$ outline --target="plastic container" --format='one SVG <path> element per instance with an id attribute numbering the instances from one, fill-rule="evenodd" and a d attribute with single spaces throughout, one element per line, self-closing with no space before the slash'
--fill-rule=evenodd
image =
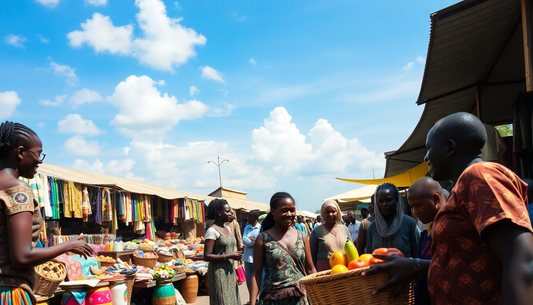
<path id="1" fill-rule="evenodd" d="M 122 238 L 118 237 L 117 237 L 114 243 L 114 247 L 113 250 L 116 251 L 123 251 L 123 245 Z"/>
<path id="2" fill-rule="evenodd" d="M 110 283 L 110 288 L 111 292 L 113 305 L 128 305 L 127 287 L 125 283 L 125 281 L 119 281 L 111 284 Z"/>

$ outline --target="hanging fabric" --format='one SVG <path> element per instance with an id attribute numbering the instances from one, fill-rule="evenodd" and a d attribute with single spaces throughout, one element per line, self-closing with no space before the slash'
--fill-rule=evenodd
<path id="1" fill-rule="evenodd" d="M 65 184 L 64 192 L 65 200 L 65 205 L 64 216 L 70 218 L 83 218 L 82 203 L 82 194 L 81 185 L 68 180 Z"/>
<path id="2" fill-rule="evenodd" d="M 113 219 L 113 211 L 111 202 L 111 198 L 110 189 L 108 188 L 104 188 L 102 192 L 102 221 L 107 222 L 111 222 Z"/>
<path id="3" fill-rule="evenodd" d="M 83 221 L 86 222 L 89 220 L 89 215 L 93 214 L 92 213 L 91 207 L 89 199 L 89 195 L 87 187 L 86 186 L 83 188 L 82 203 L 83 217 Z"/>

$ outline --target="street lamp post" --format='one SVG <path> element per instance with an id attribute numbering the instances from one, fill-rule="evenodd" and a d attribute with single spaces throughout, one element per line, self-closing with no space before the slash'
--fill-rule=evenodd
<path id="1" fill-rule="evenodd" d="M 220 188 L 222 188 L 221 175 L 221 171 L 220 166 L 221 168 L 222 163 L 227 162 L 229 162 L 229 160 L 225 159 L 220 160 L 220 156 L 217 156 L 217 161 L 208 161 L 208 163 L 212 163 L 218 167 L 219 176 Z"/>

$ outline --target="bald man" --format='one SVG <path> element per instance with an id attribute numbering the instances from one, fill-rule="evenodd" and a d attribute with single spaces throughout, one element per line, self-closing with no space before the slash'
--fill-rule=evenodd
<path id="1" fill-rule="evenodd" d="M 383 271 L 389 271 L 392 279 L 376 289 L 373 293 L 398 285 L 393 294 L 393 298 L 417 276 L 427 276 L 431 301 L 433 305 L 450 304 L 504 304 L 523 305 L 530 304 L 533 299 L 533 234 L 527 211 L 527 185 L 514 173 L 500 164 L 482 161 L 481 152 L 487 138 L 483 123 L 476 117 L 468 113 L 455 113 L 438 121 L 427 135 L 425 160 L 428 164 L 431 177 L 437 181 L 453 181 L 454 187 L 449 198 L 436 215 L 433 225 L 432 236 L 431 260 L 392 258 L 385 256 L 376 256 L 391 262 L 386 264 L 378 265 L 365 273 L 369 275 Z"/>
<path id="2" fill-rule="evenodd" d="M 438 182 L 429 177 L 423 177 L 412 184 L 407 193 L 407 199 L 412 208 L 414 215 L 427 227 L 421 233 L 419 245 L 418 258 L 425 259 L 431 259 L 432 233 L 432 225 L 436 215 L 439 210 L 446 202 L 445 196 L 443 190 Z M 430 305 L 431 303 L 429 295 L 426 276 L 416 279 L 415 298 L 415 304 L 420 305 Z"/>

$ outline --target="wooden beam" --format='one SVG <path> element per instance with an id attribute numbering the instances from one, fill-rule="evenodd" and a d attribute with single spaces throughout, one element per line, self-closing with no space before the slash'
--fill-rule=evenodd
<path id="1" fill-rule="evenodd" d="M 522 19 L 523 41 L 524 51 L 525 67 L 526 87 L 528 92 L 533 91 L 533 66 L 532 59 L 533 61 L 532 31 L 532 0 L 521 0 L 521 13 Z"/>
<path id="2" fill-rule="evenodd" d="M 481 120 L 481 114 L 480 91 L 480 86 L 476 87 L 475 102 L 476 100 L 476 113 L 477 117 Z"/>

